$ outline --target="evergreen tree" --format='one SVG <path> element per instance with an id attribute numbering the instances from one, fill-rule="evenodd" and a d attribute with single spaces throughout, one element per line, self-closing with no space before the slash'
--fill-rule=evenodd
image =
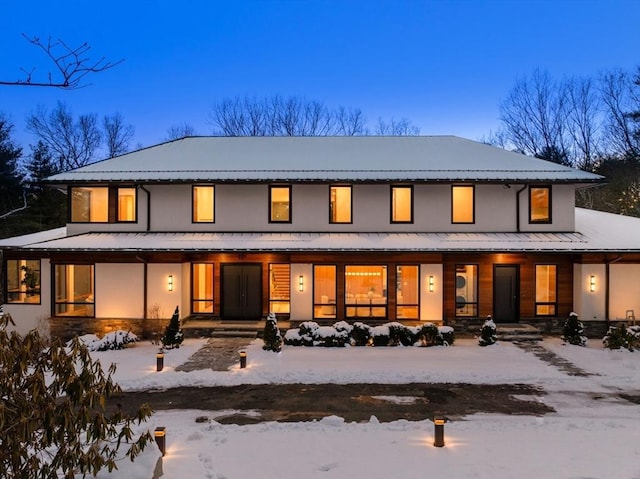
<path id="1" fill-rule="evenodd" d="M 0 215 L 7 213 L 18 207 L 22 204 L 21 199 L 22 190 L 21 185 L 21 178 L 18 162 L 22 155 L 22 149 L 15 145 L 11 137 L 13 126 L 6 117 L 0 114 Z"/>
<path id="2" fill-rule="evenodd" d="M 183 341 L 184 337 L 180 326 L 179 311 L 177 306 L 170 321 L 165 330 L 164 334 L 161 339 L 163 346 L 169 348 L 178 348 Z"/>
<path id="3" fill-rule="evenodd" d="M 270 312 L 267 317 L 264 330 L 263 337 L 264 344 L 262 349 L 277 352 L 281 351 L 283 339 L 282 338 L 281 333 L 277 325 L 276 317 L 274 313 Z"/>
<path id="4" fill-rule="evenodd" d="M 495 344 L 497 341 L 497 329 L 495 323 L 490 315 L 488 315 L 481 328 L 479 340 L 479 346 L 486 346 Z"/>
<path id="5" fill-rule="evenodd" d="M 571 312 L 563 327 L 563 333 L 561 337 L 562 340 L 567 343 L 580 346 L 586 346 L 587 338 L 583 335 L 584 331 L 583 323 L 579 319 L 577 313 Z"/>

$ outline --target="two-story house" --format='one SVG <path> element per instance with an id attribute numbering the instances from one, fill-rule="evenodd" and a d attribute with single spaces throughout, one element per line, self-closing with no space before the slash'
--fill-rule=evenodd
<path id="1" fill-rule="evenodd" d="M 576 190 L 599 185 L 603 177 L 450 135 L 425 137 L 190 137 L 144 149 L 50 177 L 48 184 L 68 191 L 69 219 L 65 228 L 0 241 L 5 263 L 5 307 L 24 331 L 46 317 L 56 335 L 124 328 L 139 332 L 167 319 L 178 305 L 182 316 L 254 322 L 271 311 L 292 321 L 426 321 L 455 325 L 492 315 L 497 322 L 559 324 L 572 310 L 594 325 L 627 318 L 630 310 L 640 313 L 640 219 L 575 208 Z"/>

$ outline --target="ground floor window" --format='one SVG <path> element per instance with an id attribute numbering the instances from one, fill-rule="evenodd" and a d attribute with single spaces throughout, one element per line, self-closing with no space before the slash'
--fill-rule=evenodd
<path id="1" fill-rule="evenodd" d="M 455 274 L 455 298 L 456 316 L 461 317 L 474 317 L 478 316 L 478 265 L 468 264 L 457 264 Z"/>
<path id="2" fill-rule="evenodd" d="M 398 265 L 396 268 L 396 317 L 399 319 L 419 319 L 419 266 L 415 265 Z"/>
<path id="3" fill-rule="evenodd" d="M 192 313 L 197 314 L 212 314 L 214 311 L 214 263 L 192 263 Z"/>
<path id="4" fill-rule="evenodd" d="M 269 311 L 278 314 L 286 314 L 290 313 L 290 264 L 269 264 Z"/>
<path id="5" fill-rule="evenodd" d="M 313 283 L 314 318 L 336 318 L 336 265 L 314 265 L 313 274 L 314 274 Z"/>
<path id="6" fill-rule="evenodd" d="M 94 265 L 59 264 L 54 267 L 54 282 L 55 316 L 82 316 L 91 317 L 95 316 L 94 279 Z"/>
<path id="7" fill-rule="evenodd" d="M 346 318 L 372 317 L 387 317 L 387 265 L 345 265 L 345 294 Z"/>
<path id="8" fill-rule="evenodd" d="M 10 259 L 6 261 L 6 280 L 5 289 L 7 293 L 6 303 L 20 303 L 39 304 L 41 300 L 41 282 L 40 284 L 41 271 L 40 260 L 32 260 Z"/>
<path id="9" fill-rule="evenodd" d="M 557 265 L 535 265 L 535 312 L 536 316 L 555 316 L 557 309 Z"/>

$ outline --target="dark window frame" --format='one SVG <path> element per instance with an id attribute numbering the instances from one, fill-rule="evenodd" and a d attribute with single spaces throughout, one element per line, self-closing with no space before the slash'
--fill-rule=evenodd
<path id="1" fill-rule="evenodd" d="M 454 305 L 455 317 L 467 318 L 472 317 L 477 317 L 479 314 L 479 308 L 480 304 L 479 297 L 480 269 L 480 265 L 477 263 L 456 263 L 454 270 Z M 457 279 L 459 271 L 459 267 L 465 267 L 468 266 L 476 266 L 476 275 L 474 289 L 474 295 L 476 299 L 475 301 L 458 302 L 457 289 Z M 466 314 L 459 314 L 458 310 L 470 305 L 475 308 L 475 314 L 470 315 Z"/>
<path id="2" fill-rule="evenodd" d="M 138 219 L 138 189 L 134 186 L 129 186 L 121 185 L 114 188 L 115 208 L 115 223 L 129 223 L 133 224 L 137 223 Z M 130 189 L 134 190 L 134 207 L 133 211 L 134 219 L 132 220 L 120 220 L 119 198 L 119 194 L 121 189 Z"/>
<path id="3" fill-rule="evenodd" d="M 346 263 L 344 265 L 342 281 L 344 282 L 344 319 L 370 318 L 388 318 L 389 302 L 389 264 L 385 263 Z M 355 302 L 348 302 L 347 289 L 347 269 L 350 267 L 374 267 L 376 266 L 386 268 L 386 281 L 383 285 L 382 296 L 385 300 L 383 304 L 372 304 L 372 295 L 369 295 L 369 303 L 359 303 L 354 296 Z M 369 311 L 369 316 L 364 316 L 358 315 L 358 309 L 364 309 Z M 373 310 L 383 310 L 383 315 L 373 315 Z M 355 315 L 349 315 L 349 309 L 355 309 Z"/>
<path id="4" fill-rule="evenodd" d="M 463 184 L 456 184 L 451 186 L 451 224 L 475 224 L 476 220 L 476 192 L 475 185 Z M 454 208 L 455 204 L 454 197 L 454 190 L 457 188 L 471 188 L 472 194 L 472 217 L 471 221 L 454 221 Z"/>
<path id="5" fill-rule="evenodd" d="M 51 263 L 51 292 L 51 311 L 53 317 L 77 317 L 96 318 L 96 290 L 95 286 L 96 282 L 96 264 L 91 262 L 82 262 L 74 263 L 65 262 L 61 263 Z M 91 270 L 92 282 L 91 288 L 93 299 L 91 302 L 83 301 L 56 301 L 57 292 L 56 271 L 59 266 L 64 266 L 65 268 L 68 266 L 89 266 L 93 269 Z M 56 311 L 59 304 L 69 305 L 73 304 L 84 305 L 92 305 L 92 315 L 79 316 L 60 314 Z"/>
<path id="6" fill-rule="evenodd" d="M 333 184 L 329 186 L 329 224 L 353 224 L 353 185 L 349 184 Z M 333 204 L 331 200 L 331 193 L 333 188 L 349 188 L 350 192 L 350 196 L 349 215 L 350 221 L 333 221 Z"/>
<path id="7" fill-rule="evenodd" d="M 4 286 L 3 288 L 4 296 L 2 300 L 4 304 L 17 305 L 42 305 L 42 262 L 41 258 L 7 258 L 4 262 Z M 37 301 L 11 301 L 9 298 L 11 294 L 17 294 L 26 298 L 29 294 L 29 290 L 21 291 L 9 291 L 9 281 L 8 270 L 9 262 L 13 261 L 19 262 L 22 261 L 38 261 L 38 283 L 36 288 L 31 291 L 32 296 L 37 296 Z M 22 279 L 19 283 L 22 284 Z M 21 270 L 22 266 L 18 269 Z"/>
<path id="8" fill-rule="evenodd" d="M 395 224 L 413 224 L 414 220 L 414 192 L 413 185 L 390 185 L 390 223 Z M 409 220 L 394 220 L 394 191 L 397 189 L 408 189 L 410 192 L 410 203 Z"/>
<path id="9" fill-rule="evenodd" d="M 338 301 L 338 275 L 339 269 L 337 264 L 333 263 L 322 264 L 318 263 L 314 263 L 312 266 L 312 288 L 311 292 L 312 296 L 312 313 L 313 319 L 337 319 L 338 315 L 337 303 Z M 334 284 L 335 292 L 334 290 L 335 303 L 315 303 L 316 271 L 316 267 L 329 267 L 333 267 L 335 272 L 334 277 Z M 334 313 L 333 316 L 323 316 L 321 317 L 316 315 L 316 307 L 326 307 L 333 308 Z"/>
<path id="10" fill-rule="evenodd" d="M 191 188 L 191 224 L 215 224 L 217 215 L 216 212 L 216 188 L 214 184 L 206 183 L 201 184 L 193 184 Z M 204 188 L 202 187 L 212 188 L 212 201 L 213 203 L 212 208 L 213 216 L 212 221 L 196 221 L 195 215 L 196 211 L 196 205 L 195 196 L 196 188 Z"/>
<path id="11" fill-rule="evenodd" d="M 268 222 L 274 224 L 292 224 L 292 185 L 276 185 L 269 185 L 268 201 L 269 207 L 268 218 Z M 288 219 L 284 220 L 279 220 L 273 219 L 273 208 L 272 191 L 275 189 L 288 189 Z"/>
<path id="12" fill-rule="evenodd" d="M 205 315 L 209 316 L 215 314 L 215 264 L 214 262 L 200 261 L 192 261 L 190 264 L 190 302 L 191 314 Z M 212 288 L 212 295 L 211 299 L 195 299 L 194 294 L 194 266 L 197 264 L 212 265 L 212 274 L 211 278 Z M 208 312 L 195 311 L 194 305 L 197 303 L 205 303 L 210 301 L 212 304 L 212 310 L 210 313 Z"/>
<path id="13" fill-rule="evenodd" d="M 395 265 L 396 269 L 396 292 L 395 290 L 396 297 L 396 318 L 399 318 L 398 312 L 401 307 L 416 307 L 418 313 L 417 318 L 402 318 L 411 320 L 416 319 L 420 320 L 421 296 L 421 282 L 420 264 L 410 263 L 398 263 Z M 398 277 L 398 267 L 417 267 L 417 303 L 404 303 L 400 304 L 398 300 L 398 293 L 399 289 L 398 286 L 399 282 Z"/>
<path id="14" fill-rule="evenodd" d="M 528 214 L 530 224 L 552 224 L 552 185 L 530 185 L 529 188 L 529 216 Z M 537 189 L 542 190 L 546 190 L 548 199 L 547 212 L 547 217 L 542 219 L 532 219 L 533 209 L 532 207 L 533 203 L 534 190 Z"/>
<path id="15" fill-rule="evenodd" d="M 558 264 L 554 263 L 534 263 L 534 313 L 536 317 L 553 317 L 557 316 L 558 308 L 558 297 L 559 289 L 558 274 L 559 268 Z M 537 266 L 555 266 L 555 301 L 551 302 L 537 302 L 537 279 Z M 553 313 L 545 314 L 538 314 L 538 306 L 553 306 Z"/>

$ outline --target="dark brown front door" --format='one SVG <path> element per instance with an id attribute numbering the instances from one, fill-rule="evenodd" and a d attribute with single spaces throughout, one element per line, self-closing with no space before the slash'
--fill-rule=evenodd
<path id="1" fill-rule="evenodd" d="M 510 265 L 495 265 L 493 283 L 494 295 L 493 318 L 495 322 L 504 323 L 514 323 L 519 321 L 519 307 L 518 266 Z"/>
<path id="2" fill-rule="evenodd" d="M 221 267 L 221 300 L 222 319 L 235 320 L 260 320 L 262 312 L 262 266 L 259 264 L 223 264 Z"/>

